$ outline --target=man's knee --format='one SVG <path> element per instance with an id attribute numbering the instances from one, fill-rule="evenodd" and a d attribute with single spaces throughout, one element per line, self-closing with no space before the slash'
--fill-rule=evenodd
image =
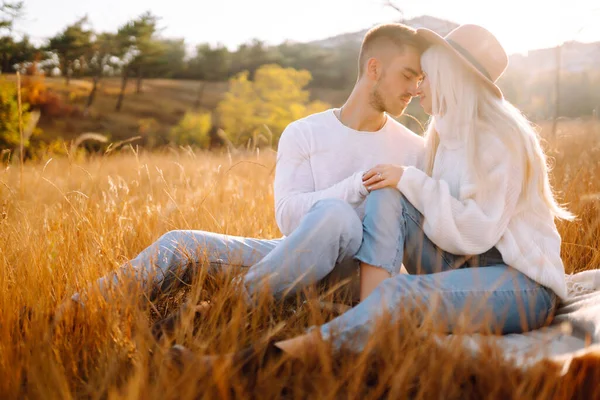
<path id="1" fill-rule="evenodd" d="M 193 250 L 200 248 L 210 247 L 216 240 L 216 234 L 209 232 L 186 230 L 171 230 L 161 236 L 158 240 L 163 248 L 165 247 L 173 249 L 177 248 L 189 250 Z"/>
<path id="2" fill-rule="evenodd" d="M 403 194 L 398 190 L 394 188 L 386 187 L 386 188 L 375 190 L 369 193 L 367 197 L 367 202 L 381 204 L 379 203 L 390 204 L 401 204 L 405 199 Z"/>
<path id="3" fill-rule="evenodd" d="M 314 211 L 319 213 L 319 219 L 322 224 L 323 233 L 328 233 L 346 237 L 349 241 L 361 243 L 362 237 L 362 223 L 354 208 L 344 201 L 336 199 L 324 199 L 316 202 Z"/>
<path id="4" fill-rule="evenodd" d="M 157 251 L 163 261 L 168 260 L 171 262 L 178 260 L 188 259 L 202 244 L 192 235 L 190 231 L 182 230 L 171 230 L 160 237 L 150 249 Z"/>
<path id="5" fill-rule="evenodd" d="M 398 217 L 402 217 L 402 211 L 407 208 L 411 207 L 410 203 L 400 191 L 394 188 L 385 188 L 373 191 L 368 196 L 366 201 L 365 212 L 365 217 L 383 217 L 396 221 Z"/>
<path id="6" fill-rule="evenodd" d="M 186 232 L 182 230 L 171 230 L 162 235 L 158 240 L 162 245 L 167 245 L 171 244 L 172 245 L 176 244 L 180 242 L 184 232 Z"/>

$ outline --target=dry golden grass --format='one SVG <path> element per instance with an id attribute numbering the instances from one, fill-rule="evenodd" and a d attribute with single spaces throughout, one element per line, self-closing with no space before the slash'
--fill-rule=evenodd
<path id="1" fill-rule="evenodd" d="M 320 358 L 283 362 L 260 371 L 252 383 L 231 365 L 219 362 L 212 374 L 199 366 L 178 372 L 165 362 L 168 343 L 156 343 L 149 332 L 152 322 L 173 312 L 181 302 L 211 299 L 218 309 L 202 324 L 187 323 L 176 332 L 176 340 L 199 354 L 215 354 L 235 350 L 264 337 L 284 338 L 301 333 L 306 327 L 326 321 L 334 315 L 295 298 L 281 305 L 265 297 L 258 308 L 248 311 L 232 288 L 226 275 L 211 278 L 199 273 L 192 286 L 171 295 L 164 294 L 153 305 L 142 299 L 141 307 L 126 296 L 117 296 L 111 304 L 93 296 L 84 310 L 67 316 L 59 325 L 52 325 L 52 315 L 59 302 L 134 256 L 168 230 L 192 228 L 242 236 L 273 238 L 281 236 L 274 221 L 272 184 L 274 159 L 272 151 L 237 157 L 175 150 L 149 154 L 128 148 L 103 157 L 55 159 L 25 165 L 21 184 L 19 167 L 4 165 L 0 174 L 0 398 L 95 398 L 442 398 L 453 399 L 474 398 L 592 398 L 600 375 L 600 356 L 593 355 L 574 361 L 566 375 L 559 376 L 559 366 L 542 362 L 525 373 L 503 361 L 498 349 L 491 347 L 475 358 L 458 346 L 439 347 L 431 335 L 424 335 L 407 319 L 403 327 L 408 334 L 399 337 L 381 329 L 373 339 L 373 352 L 331 358 L 323 347 Z M 558 140 L 547 145 L 555 163 L 553 178 L 556 188 L 580 219 L 575 223 L 559 223 L 564 242 L 563 255 L 568 272 L 600 266 L 600 138 L 598 125 L 580 123 L 569 126 Z M 309 299 L 341 300 L 317 288 L 306 293 Z"/>

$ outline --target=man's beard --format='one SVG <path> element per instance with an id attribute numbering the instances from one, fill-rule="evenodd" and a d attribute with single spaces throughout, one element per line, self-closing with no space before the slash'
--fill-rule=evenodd
<path id="1" fill-rule="evenodd" d="M 379 82 L 377 82 L 377 83 L 371 92 L 369 102 L 375 111 L 380 112 L 387 112 L 388 110 L 385 104 L 385 103 L 384 99 L 379 90 Z"/>
<path id="2" fill-rule="evenodd" d="M 392 112 L 386 104 L 386 102 L 379 88 L 379 82 L 373 87 L 373 88 L 370 94 L 369 102 L 371 106 L 375 111 L 383 113 L 384 112 L 396 118 L 402 115 L 405 111 L 405 107 L 400 110 L 396 113 Z"/>

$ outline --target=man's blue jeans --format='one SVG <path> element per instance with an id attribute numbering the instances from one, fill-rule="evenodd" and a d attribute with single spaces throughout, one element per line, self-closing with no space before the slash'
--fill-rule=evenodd
<path id="1" fill-rule="evenodd" d="M 271 240 L 265 240 L 225 235 L 196 230 L 177 230 L 168 232 L 115 272 L 97 280 L 102 292 L 110 287 L 119 288 L 122 278 L 131 276 L 145 288 L 167 288 L 182 277 L 191 268 L 196 269 L 203 266 L 213 273 L 220 269 L 239 268 L 247 270 L 243 278 L 243 288 L 250 298 L 267 286 L 276 298 L 297 293 L 300 289 L 325 279 L 340 280 L 358 276 L 358 263 L 353 259 L 362 241 L 362 223 L 355 210 L 342 200 L 325 199 L 317 202 L 304 217 L 296 230 L 287 237 Z M 73 300 L 80 301 L 80 294 L 74 294 Z"/>

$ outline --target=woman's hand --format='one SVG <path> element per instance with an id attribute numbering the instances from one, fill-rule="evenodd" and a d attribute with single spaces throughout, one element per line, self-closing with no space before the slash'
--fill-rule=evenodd
<path id="1" fill-rule="evenodd" d="M 404 166 L 385 164 L 387 165 L 379 165 L 367 171 L 363 176 L 363 183 L 369 192 L 387 187 L 391 187 L 395 188 L 400 180 L 405 169 Z"/>

